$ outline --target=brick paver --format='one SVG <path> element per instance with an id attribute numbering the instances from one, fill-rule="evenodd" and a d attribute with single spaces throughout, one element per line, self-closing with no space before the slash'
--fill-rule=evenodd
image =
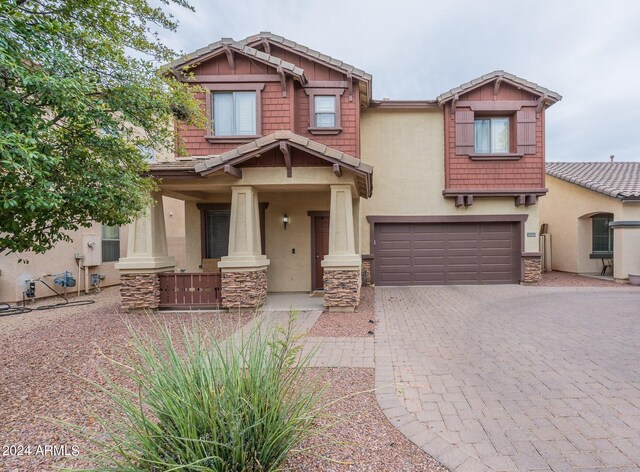
<path id="1" fill-rule="evenodd" d="M 378 323 L 375 342 L 377 399 L 390 421 L 428 453 L 453 470 L 640 470 L 640 290 L 632 288 L 545 288 L 508 285 L 504 286 L 457 286 L 386 288 L 376 288 L 376 314 Z"/>

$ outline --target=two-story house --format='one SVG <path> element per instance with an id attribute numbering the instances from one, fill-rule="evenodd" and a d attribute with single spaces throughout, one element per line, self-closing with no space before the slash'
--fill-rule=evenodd
<path id="1" fill-rule="evenodd" d="M 262 305 L 268 292 L 324 291 L 325 306 L 340 311 L 357 306 L 362 282 L 383 285 L 511 283 L 536 282 L 540 276 L 537 198 L 544 195 L 544 117 L 546 108 L 562 98 L 556 93 L 499 70 L 448 91 L 431 101 L 376 101 L 371 98 L 372 77 L 364 71 L 284 38 L 265 32 L 239 41 L 224 38 L 169 65 L 168 73 L 197 87 L 208 121 L 205 130 L 176 125 L 183 155 L 150 166 L 159 183 L 156 207 L 130 227 L 128 256 L 119 262 L 124 307 L 133 309 L 148 306 L 193 306 L 220 303 L 225 307 L 249 307 Z M 174 272 L 175 262 L 167 250 L 161 194 L 185 201 L 186 272 Z"/>

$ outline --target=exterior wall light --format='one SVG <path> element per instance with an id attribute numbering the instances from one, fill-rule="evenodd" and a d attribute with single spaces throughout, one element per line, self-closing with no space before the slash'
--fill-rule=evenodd
<path id="1" fill-rule="evenodd" d="M 283 222 L 284 228 L 286 231 L 287 225 L 289 222 L 289 218 L 287 214 L 285 213 L 283 217 Z"/>

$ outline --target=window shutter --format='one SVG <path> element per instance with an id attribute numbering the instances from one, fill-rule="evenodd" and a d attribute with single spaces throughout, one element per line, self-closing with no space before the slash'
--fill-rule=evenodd
<path id="1" fill-rule="evenodd" d="M 526 108 L 517 112 L 516 116 L 517 122 L 517 152 L 520 154 L 535 154 L 536 150 L 536 113 L 535 109 L 526 109 Z"/>
<path id="2" fill-rule="evenodd" d="M 455 115 L 455 135 L 456 155 L 466 155 L 474 153 L 474 112 L 471 110 L 456 110 Z"/>

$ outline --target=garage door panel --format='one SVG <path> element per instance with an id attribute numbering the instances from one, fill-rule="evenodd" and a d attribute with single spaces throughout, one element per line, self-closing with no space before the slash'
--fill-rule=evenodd
<path id="1" fill-rule="evenodd" d="M 387 223 L 375 225 L 375 237 L 376 243 L 374 247 L 378 284 L 385 285 L 451 284 L 517 283 L 520 275 L 520 256 L 518 252 L 520 243 L 519 225 L 512 223 L 456 223 L 440 224 L 420 223 L 404 224 Z"/>

